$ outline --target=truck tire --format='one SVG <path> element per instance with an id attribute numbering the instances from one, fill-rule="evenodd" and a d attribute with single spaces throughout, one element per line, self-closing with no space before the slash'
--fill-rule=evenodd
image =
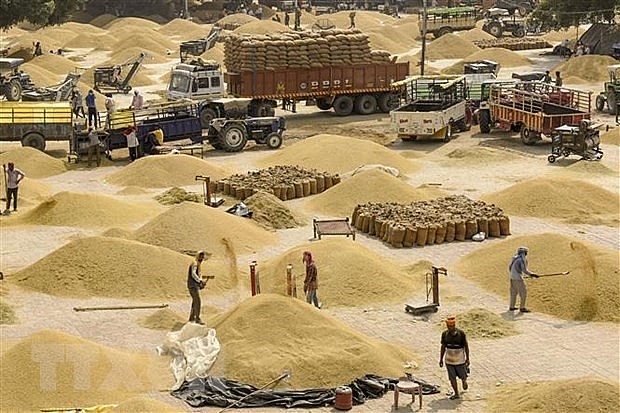
<path id="1" fill-rule="evenodd" d="M 497 38 L 498 38 L 502 37 L 503 31 L 501 24 L 497 22 L 491 22 L 486 25 L 485 26 L 484 30 L 493 36 Z"/>
<path id="2" fill-rule="evenodd" d="M 441 37 L 442 36 L 453 32 L 453 29 L 450 27 L 445 26 L 447 27 L 442 27 L 435 32 L 434 33 L 434 37 L 437 38 Z"/>
<path id="3" fill-rule="evenodd" d="M 22 87 L 19 81 L 14 79 L 6 83 L 3 88 L 4 88 L 3 92 L 6 97 L 7 101 L 20 101 L 22 92 Z"/>
<path id="4" fill-rule="evenodd" d="M 346 95 L 340 95 L 335 99 L 333 104 L 333 108 L 335 112 L 338 116 L 348 116 L 352 113 L 354 105 L 353 100 L 350 96 Z"/>
<path id="5" fill-rule="evenodd" d="M 21 142 L 23 147 L 32 147 L 41 151 L 45 150 L 46 144 L 45 139 L 43 135 L 37 132 L 30 132 L 23 137 Z"/>
<path id="6" fill-rule="evenodd" d="M 491 129 L 491 125 L 490 112 L 487 110 L 480 110 L 478 114 L 479 124 L 481 133 L 490 133 Z"/>
<path id="7" fill-rule="evenodd" d="M 328 110 L 332 108 L 332 104 L 327 101 L 328 100 L 322 99 L 317 99 L 316 103 L 317 107 L 321 110 Z"/>
<path id="8" fill-rule="evenodd" d="M 375 97 L 371 95 L 360 95 L 356 97 L 354 105 L 355 107 L 355 112 L 361 115 L 369 115 L 375 113 L 377 109 L 377 102 Z"/>
<path id="9" fill-rule="evenodd" d="M 522 143 L 529 146 L 530 145 L 534 145 L 538 139 L 537 138 L 537 133 L 531 130 L 531 129 L 524 125 L 521 129 L 520 134 L 521 139 Z"/>
<path id="10" fill-rule="evenodd" d="M 283 141 L 282 135 L 276 132 L 273 132 L 266 136 L 266 144 L 269 149 L 277 149 L 282 145 Z"/>
<path id="11" fill-rule="evenodd" d="M 388 113 L 393 110 L 397 108 L 399 104 L 399 95 L 390 93 L 385 93 L 380 95 L 377 103 L 380 111 L 384 113 Z"/>
<path id="12" fill-rule="evenodd" d="M 610 114 L 614 115 L 618 114 L 618 97 L 613 89 L 609 89 L 607 95 L 607 104 L 609 108 Z"/>
<path id="13" fill-rule="evenodd" d="M 595 106 L 597 111 L 602 112 L 604 111 L 606 104 L 606 96 L 601 93 L 596 97 L 596 101 Z"/>
<path id="14" fill-rule="evenodd" d="M 245 146 L 247 142 L 247 136 L 246 132 L 245 127 L 238 123 L 230 122 L 222 129 L 220 137 L 220 143 L 223 149 L 228 152 L 238 152 L 242 150 Z"/>
<path id="15" fill-rule="evenodd" d="M 200 112 L 200 116 L 201 124 L 202 128 L 205 129 L 209 128 L 210 122 L 217 117 L 216 113 L 213 109 L 209 108 L 205 108 Z"/>
<path id="16" fill-rule="evenodd" d="M 516 38 L 521 38 L 525 37 L 525 31 L 523 27 L 517 27 L 512 31 L 512 35 Z"/>

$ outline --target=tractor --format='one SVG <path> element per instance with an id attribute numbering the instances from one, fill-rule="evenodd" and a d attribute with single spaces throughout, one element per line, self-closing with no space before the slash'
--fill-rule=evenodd
<path id="1" fill-rule="evenodd" d="M 616 115 L 619 113 L 618 108 L 620 104 L 620 64 L 613 65 L 608 66 L 609 77 L 609 81 L 604 83 L 604 91 L 599 94 L 596 99 L 596 109 L 601 112 L 605 110 L 606 105 L 611 114 Z"/>
<path id="2" fill-rule="evenodd" d="M 501 9 L 492 9 L 487 12 L 489 13 L 483 25 L 482 30 L 497 38 L 502 37 L 506 32 L 510 32 L 515 38 L 521 38 L 526 35 L 525 26 L 525 22 L 522 18 L 518 18 L 513 15 L 509 15 L 507 10 Z"/>
<path id="3" fill-rule="evenodd" d="M 0 99 L 3 95 L 8 101 L 19 101 L 22 95 L 22 91 L 32 89 L 34 86 L 30 78 L 30 76 L 20 71 L 19 66 L 25 61 L 20 58 L 0 58 Z"/>

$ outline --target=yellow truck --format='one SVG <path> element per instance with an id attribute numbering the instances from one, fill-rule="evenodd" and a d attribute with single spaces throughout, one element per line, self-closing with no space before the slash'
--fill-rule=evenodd
<path id="1" fill-rule="evenodd" d="M 73 131 L 73 114 L 69 102 L 12 102 L 0 101 L 0 141 L 21 141 L 22 146 L 29 146 L 44 151 L 47 141 L 70 141 Z"/>

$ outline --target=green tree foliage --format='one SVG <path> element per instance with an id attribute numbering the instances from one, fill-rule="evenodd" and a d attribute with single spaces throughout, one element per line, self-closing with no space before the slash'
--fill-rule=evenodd
<path id="1" fill-rule="evenodd" d="M 0 0 L 0 28 L 7 28 L 22 21 L 26 21 L 43 26 L 59 24 L 65 21 L 71 13 L 78 9 L 85 0 Z"/>
<path id="2" fill-rule="evenodd" d="M 602 22 L 600 21 L 612 22 L 614 18 L 614 10 L 619 4 L 618 0 L 543 0 L 533 12 L 533 17 L 538 20 L 545 22 L 546 25 L 557 28 L 570 26 L 588 22 Z"/>

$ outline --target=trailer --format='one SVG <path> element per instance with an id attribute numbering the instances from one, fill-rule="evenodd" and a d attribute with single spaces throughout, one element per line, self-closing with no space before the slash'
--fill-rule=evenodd
<path id="1" fill-rule="evenodd" d="M 424 35 L 424 30 L 427 33 L 432 33 L 436 39 L 446 34 L 456 31 L 469 30 L 474 28 L 479 17 L 478 9 L 474 7 L 437 7 L 427 9 L 425 17 L 423 12 L 419 14 L 419 21 L 420 35 Z"/>
<path id="2" fill-rule="evenodd" d="M 0 142 L 21 141 L 22 146 L 29 146 L 44 151 L 47 141 L 69 141 L 73 131 L 73 115 L 70 104 L 66 102 L 0 102 Z"/>
<path id="3" fill-rule="evenodd" d="M 591 92 L 586 92 L 535 82 L 520 82 L 513 85 L 491 84 L 487 108 L 479 111 L 480 132 L 489 133 L 493 127 L 505 130 L 519 131 L 522 142 L 527 145 L 532 145 L 541 140 L 543 135 L 548 136 L 557 128 L 563 125 L 578 125 L 583 120 L 591 119 Z"/>

